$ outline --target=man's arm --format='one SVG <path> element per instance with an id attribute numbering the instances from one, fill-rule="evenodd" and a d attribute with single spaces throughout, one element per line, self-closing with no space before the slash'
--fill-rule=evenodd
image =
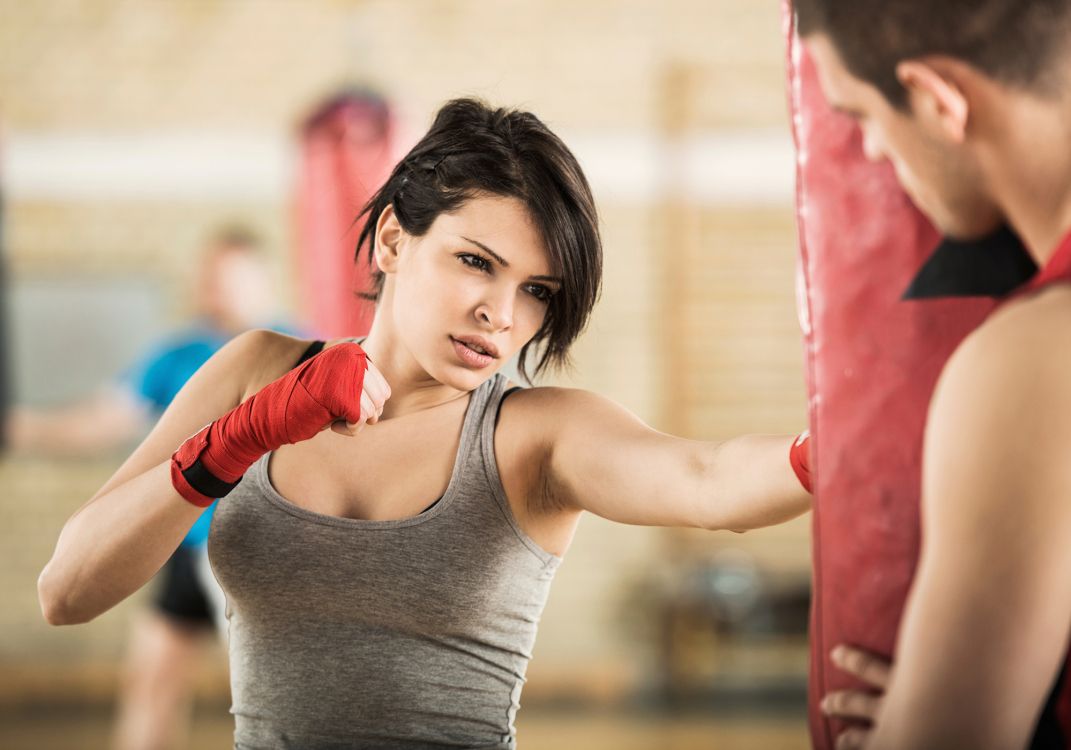
<path id="1" fill-rule="evenodd" d="M 101 389 L 83 400 L 66 406 L 48 410 L 39 410 L 17 406 L 12 409 L 6 427 L 6 444 L 14 451 L 37 453 L 53 456 L 91 456 L 105 453 L 127 444 L 146 433 L 151 428 L 153 416 L 151 408 L 135 394 L 122 385 L 112 385 Z"/>
<path id="2" fill-rule="evenodd" d="M 900 632 L 895 667 L 869 748 L 924 748 L 947 747 L 998 748 L 1024 747 L 1065 657 L 1071 626 L 1071 390 L 1068 379 L 1067 315 L 1056 316 L 1037 299 L 995 317 L 964 344 L 947 366 L 931 405 L 925 444 L 922 512 L 923 544 L 920 563 Z"/>
<path id="3" fill-rule="evenodd" d="M 655 431 L 622 406 L 589 391 L 541 387 L 537 397 L 547 402 L 535 411 L 542 413 L 548 426 L 546 474 L 549 492 L 555 503 L 567 508 L 586 510 L 608 519 L 629 524 L 692 527 L 741 531 L 783 522 L 811 509 L 811 496 L 802 487 L 789 462 L 789 452 L 795 436 L 751 435 L 717 443 L 688 440 Z"/>

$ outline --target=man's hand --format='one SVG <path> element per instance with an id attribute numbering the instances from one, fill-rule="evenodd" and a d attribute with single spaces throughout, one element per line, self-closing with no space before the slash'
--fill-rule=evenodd
<path id="1" fill-rule="evenodd" d="M 868 685 L 870 689 L 836 691 L 826 694 L 821 703 L 821 709 L 828 716 L 839 718 L 851 722 L 863 722 L 868 726 L 862 727 L 856 726 L 848 728 L 837 737 L 836 750 L 858 750 L 865 747 L 877 716 L 891 675 L 891 664 L 880 656 L 845 645 L 839 645 L 831 652 L 831 660 L 835 666 Z"/>

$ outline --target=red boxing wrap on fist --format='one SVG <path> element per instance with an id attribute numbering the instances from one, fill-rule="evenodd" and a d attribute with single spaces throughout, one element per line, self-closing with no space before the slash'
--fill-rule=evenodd
<path id="1" fill-rule="evenodd" d="M 326 349 L 268 385 L 185 441 L 171 457 L 171 476 L 173 485 L 179 494 L 194 505 L 205 507 L 231 490 L 253 463 L 263 455 L 281 446 L 309 439 L 336 419 L 356 423 L 361 421 L 361 397 L 368 358 L 361 347 L 353 343 L 341 343 Z"/>
<path id="2" fill-rule="evenodd" d="M 810 469 L 810 437 L 809 430 L 804 430 L 797 438 L 791 447 L 789 457 L 791 465 L 801 484 L 808 492 L 813 494 L 812 479 Z"/>

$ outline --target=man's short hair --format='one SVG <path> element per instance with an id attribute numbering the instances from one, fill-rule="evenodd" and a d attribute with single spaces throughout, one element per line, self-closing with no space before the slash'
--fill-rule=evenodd
<path id="1" fill-rule="evenodd" d="M 1054 62 L 1066 49 L 1071 29 L 1071 3 L 1066 0 L 794 0 L 799 34 L 803 37 L 819 33 L 828 35 L 851 74 L 876 86 L 893 105 L 904 110 L 907 105 L 906 91 L 896 78 L 897 63 L 930 55 L 944 55 L 962 60 L 985 74 L 1004 83 L 1052 93 L 1063 83 L 1062 71 L 1054 70 Z"/>
<path id="2" fill-rule="evenodd" d="M 249 252 L 258 253 L 263 249 L 263 243 L 261 237 L 254 231 L 246 225 L 234 223 L 217 227 L 208 237 L 206 245 L 215 248 L 240 248 Z"/>

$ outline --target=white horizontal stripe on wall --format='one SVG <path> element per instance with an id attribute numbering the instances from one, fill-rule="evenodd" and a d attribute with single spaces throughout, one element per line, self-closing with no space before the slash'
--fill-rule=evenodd
<path id="1" fill-rule="evenodd" d="M 99 200 L 226 200 L 284 202 L 292 189 L 297 153 L 295 141 L 287 134 L 257 132 L 177 131 L 126 133 L 57 132 L 7 132 L 0 143 L 0 176 L 8 200 L 94 201 Z M 644 204 L 674 197 L 705 205 L 789 205 L 794 191 L 794 156 L 790 135 L 781 129 L 697 134 L 673 142 L 648 132 L 566 132 L 562 136 L 579 158 L 600 202 Z"/>

